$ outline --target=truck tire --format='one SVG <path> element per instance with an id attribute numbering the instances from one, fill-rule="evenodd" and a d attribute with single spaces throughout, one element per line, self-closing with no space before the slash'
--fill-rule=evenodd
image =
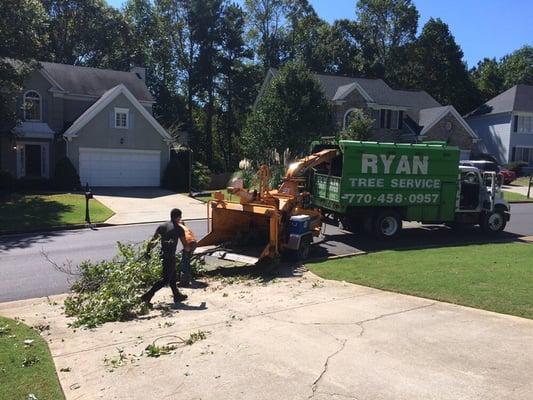
<path id="1" fill-rule="evenodd" d="M 381 212 L 377 214 L 373 221 L 373 232 L 376 237 L 380 239 L 392 239 L 398 236 L 402 228 L 402 221 L 399 214 L 392 210 L 387 210 Z"/>
<path id="2" fill-rule="evenodd" d="M 506 225 L 506 219 L 504 211 L 500 210 L 495 210 L 492 212 L 484 213 L 481 218 L 480 225 L 483 231 L 490 234 L 498 233 L 504 230 Z"/>

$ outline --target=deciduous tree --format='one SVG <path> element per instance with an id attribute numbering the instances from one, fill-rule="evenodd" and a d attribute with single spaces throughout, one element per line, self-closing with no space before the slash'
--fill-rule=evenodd
<path id="1" fill-rule="evenodd" d="M 279 74 L 273 78 L 248 121 L 243 136 L 245 154 L 248 158 L 260 162 L 270 162 L 274 150 L 281 156 L 288 149 L 292 156 L 300 155 L 307 151 L 311 141 L 318 138 L 322 135 L 331 133 L 333 128 L 330 105 L 323 93 L 319 83 L 309 70 L 303 64 L 296 62 L 291 62 L 279 70 Z"/>

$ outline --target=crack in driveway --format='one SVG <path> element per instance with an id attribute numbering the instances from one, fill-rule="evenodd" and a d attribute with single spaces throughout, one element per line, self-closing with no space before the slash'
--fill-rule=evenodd
<path id="1" fill-rule="evenodd" d="M 326 373 L 327 372 L 330 360 L 342 351 L 343 351 L 345 347 L 348 340 L 349 339 L 336 339 L 336 340 L 341 342 L 341 345 L 336 351 L 329 355 L 324 363 L 323 368 L 320 374 L 315 380 L 312 384 L 311 391 L 312 389 L 312 394 L 307 398 L 309 399 L 313 398 L 317 393 L 316 391 L 319 383 Z"/>
<path id="2" fill-rule="evenodd" d="M 376 317 L 356 322 L 355 325 L 359 326 L 361 329 L 359 336 L 360 337 L 364 336 L 365 330 L 364 324 L 368 322 L 371 322 L 379 320 L 387 317 L 394 316 L 409 312 L 431 307 L 435 305 L 437 303 L 435 302 L 432 303 L 415 307 L 397 312 L 382 314 Z"/>
<path id="3" fill-rule="evenodd" d="M 359 336 L 363 336 L 365 330 L 363 325 L 366 323 L 371 322 L 382 319 L 387 317 L 399 315 L 405 313 L 434 306 L 436 302 L 431 303 L 407 309 L 389 313 L 382 314 L 378 316 L 358 321 L 346 322 L 305 322 L 295 321 L 288 319 L 277 318 L 272 315 L 268 315 L 264 314 L 263 316 L 272 320 L 286 323 L 307 326 L 346 326 L 355 325 L 360 327 L 361 329 Z"/>

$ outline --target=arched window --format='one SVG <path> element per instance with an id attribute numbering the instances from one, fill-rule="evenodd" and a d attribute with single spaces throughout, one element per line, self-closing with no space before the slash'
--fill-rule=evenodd
<path id="1" fill-rule="evenodd" d="M 363 111 L 362 109 L 358 108 L 350 108 L 350 109 L 346 111 L 344 115 L 343 128 L 346 129 L 346 128 L 350 123 L 353 119 L 359 117 Z"/>
<path id="2" fill-rule="evenodd" d="M 24 119 L 27 121 L 41 121 L 41 97 L 38 92 L 31 90 L 26 92 L 24 96 Z"/>

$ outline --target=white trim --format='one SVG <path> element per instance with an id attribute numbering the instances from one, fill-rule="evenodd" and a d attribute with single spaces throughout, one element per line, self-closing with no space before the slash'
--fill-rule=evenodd
<path id="1" fill-rule="evenodd" d="M 478 137 L 472 129 L 464 120 L 460 115 L 455 109 L 452 105 L 444 107 L 444 111 L 439 115 L 439 117 L 434 119 L 432 123 L 427 126 L 423 127 L 422 131 L 420 132 L 420 136 L 422 136 L 426 133 L 438 122 L 449 112 L 454 116 L 457 120 L 465 129 L 473 139 L 478 139 Z"/>
<path id="2" fill-rule="evenodd" d="M 369 108 L 371 108 L 377 110 L 385 109 L 389 109 L 395 111 L 407 111 L 410 109 L 408 108 L 403 106 L 385 105 L 380 104 L 376 103 L 370 103 L 368 104 Z"/>
<path id="3" fill-rule="evenodd" d="M 27 122 L 41 122 L 43 121 L 43 117 L 42 113 L 43 109 L 42 102 L 42 95 L 37 90 L 33 89 L 29 89 L 24 93 L 23 98 L 23 120 Z M 33 92 L 37 94 L 39 103 L 39 119 L 27 119 L 26 116 L 26 99 L 29 92 Z M 37 100 L 34 97 L 33 100 Z"/>
<path id="4" fill-rule="evenodd" d="M 123 108 L 115 107 L 114 110 L 114 127 L 117 129 L 129 129 L 129 109 L 127 108 Z M 117 114 L 125 114 L 126 116 L 125 126 L 117 126 Z"/>
<path id="5" fill-rule="evenodd" d="M 41 66 L 38 70 L 48 82 L 58 89 L 63 92 L 66 92 L 64 88 L 57 82 L 45 68 Z"/>
<path id="6" fill-rule="evenodd" d="M 107 148 L 87 147 L 79 147 L 79 151 L 80 153 L 85 152 L 97 151 L 106 152 L 119 152 L 132 153 L 132 152 L 148 154 L 160 154 L 162 150 L 152 150 L 134 149 L 112 148 Z"/>
<path id="7" fill-rule="evenodd" d="M 343 95 L 342 99 L 346 98 L 349 94 L 353 92 L 354 89 L 357 89 L 358 91 L 363 97 L 367 102 L 371 102 L 374 103 L 374 101 L 367 92 L 363 89 L 359 83 L 355 82 L 354 82 L 350 85 L 353 85 L 353 87 Z"/>
<path id="8" fill-rule="evenodd" d="M 19 141 L 16 141 L 16 152 L 17 174 L 17 178 L 21 178 L 26 176 L 25 165 L 26 160 L 25 147 L 27 145 L 39 145 L 41 148 L 41 177 L 49 178 L 50 168 L 50 147 L 48 142 L 42 142 L 28 141 L 23 140 Z M 21 158 L 24 157 L 24 160 Z"/>
<path id="9" fill-rule="evenodd" d="M 343 129 L 347 128 L 346 127 L 346 118 L 349 114 L 351 112 L 356 110 L 360 110 L 363 111 L 363 109 L 358 107 L 353 107 L 349 109 L 344 113 L 343 120 Z"/>
<path id="10" fill-rule="evenodd" d="M 125 86 L 124 84 L 119 84 L 102 95 L 99 100 L 86 110 L 67 130 L 63 135 L 67 137 L 77 137 L 81 129 L 115 99 L 118 95 L 123 94 L 140 113 L 156 130 L 164 139 L 171 140 L 171 136 L 166 131 L 142 105 Z"/>
<path id="11" fill-rule="evenodd" d="M 91 102 L 99 99 L 102 96 L 97 96 L 81 94 L 71 93 L 66 92 L 62 97 L 65 99 L 71 100 L 84 101 Z M 153 106 L 154 103 L 155 105 L 155 101 L 139 100 L 138 100 L 142 105 L 147 106 Z"/>

